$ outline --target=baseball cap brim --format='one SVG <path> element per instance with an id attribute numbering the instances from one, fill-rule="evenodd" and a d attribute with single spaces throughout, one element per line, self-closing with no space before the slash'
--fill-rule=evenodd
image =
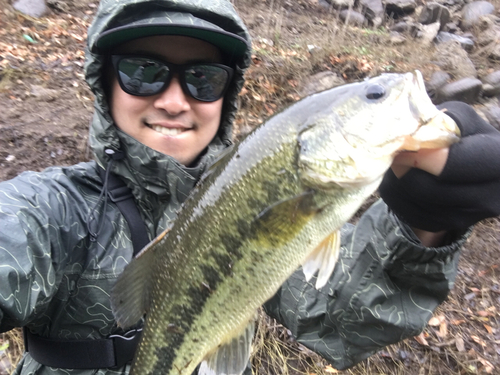
<path id="1" fill-rule="evenodd" d="M 175 35 L 192 37 L 203 40 L 214 45 L 227 55 L 235 57 L 239 57 L 245 55 L 249 48 L 247 41 L 242 37 L 233 33 L 226 31 L 212 23 L 198 18 L 188 13 L 170 12 L 161 12 L 164 14 L 155 14 L 125 25 L 112 28 L 102 33 L 98 38 L 96 42 L 96 46 L 100 52 L 104 52 L 108 51 L 119 45 L 134 39 L 151 36 L 162 35 Z"/>

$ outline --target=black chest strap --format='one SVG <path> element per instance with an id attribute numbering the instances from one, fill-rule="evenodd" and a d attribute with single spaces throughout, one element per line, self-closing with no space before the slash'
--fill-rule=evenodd
<path id="1" fill-rule="evenodd" d="M 129 226 L 131 233 L 132 241 L 135 255 L 145 246 L 150 242 L 146 225 L 143 220 L 135 203 L 133 195 L 131 191 L 120 178 L 112 173 L 108 173 L 107 179 L 107 184 L 108 196 L 111 201 L 115 203 L 126 220 Z M 104 183 L 106 176 L 106 171 L 98 166 L 99 175 Z"/>
<path id="2" fill-rule="evenodd" d="M 136 350 L 141 334 L 142 329 L 131 331 L 124 335 L 112 335 L 105 339 L 70 340 L 45 338 L 31 333 L 28 329 L 24 328 L 23 332 L 24 338 L 25 350 L 39 363 L 49 367 L 69 369 L 92 369 L 120 367 L 126 364 L 132 360 Z"/>

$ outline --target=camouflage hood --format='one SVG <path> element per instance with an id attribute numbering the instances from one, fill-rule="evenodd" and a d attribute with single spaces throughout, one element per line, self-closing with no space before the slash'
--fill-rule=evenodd
<path id="1" fill-rule="evenodd" d="M 182 201 L 183 197 L 175 197 L 176 194 L 187 195 L 196 180 L 213 158 L 232 143 L 232 125 L 237 107 L 237 96 L 243 84 L 243 75 L 250 62 L 250 48 L 233 63 L 234 76 L 231 84 L 225 95 L 220 127 L 218 133 L 197 165 L 192 168 L 184 167 L 172 158 L 154 150 L 135 140 L 116 127 L 111 117 L 103 83 L 106 56 L 97 46 L 98 37 L 104 32 L 126 22 L 140 21 L 144 12 L 160 10 L 189 13 L 202 22 L 209 22 L 224 31 L 241 36 L 250 46 L 250 38 L 245 26 L 228 0 L 102 0 L 93 23 L 89 29 L 85 69 L 86 79 L 95 96 L 95 109 L 90 131 L 90 144 L 98 164 L 105 168 L 108 166 L 109 157 L 104 150 L 108 149 L 124 151 L 125 158 L 113 163 L 111 170 L 123 178 L 138 200 L 144 199 L 144 195 L 156 195 L 161 201 L 169 200 L 173 197 Z"/>

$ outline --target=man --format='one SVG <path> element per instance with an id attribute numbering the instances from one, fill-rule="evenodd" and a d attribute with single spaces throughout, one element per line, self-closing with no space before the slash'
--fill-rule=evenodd
<path id="1" fill-rule="evenodd" d="M 96 161 L 68 167 L 48 169 L 41 173 L 25 173 L 0 185 L 0 331 L 24 326 L 28 351 L 15 372 L 21 374 L 77 373 L 82 374 L 127 374 L 142 322 L 127 333 L 117 328 L 110 307 L 109 294 L 117 278 L 140 246 L 163 231 L 175 217 L 177 211 L 207 166 L 231 143 L 232 123 L 244 72 L 250 62 L 250 39 L 245 27 L 228 1 L 222 0 L 118 0 L 103 0 L 88 35 L 86 78 L 96 97 L 90 140 Z M 297 271 L 265 306 L 268 312 L 279 319 L 303 342 L 339 368 L 351 366 L 384 346 L 420 332 L 436 306 L 445 299 L 455 277 L 459 250 L 476 220 L 499 214 L 499 169 L 487 161 L 500 144 L 499 136 L 467 106 L 451 102 L 446 108 L 461 127 L 466 138 L 461 146 L 432 153 L 400 156 L 381 188 L 396 216 L 381 200 L 365 214 L 356 228 L 347 225 L 343 231 L 342 261 L 326 287 L 317 292 Z M 432 200 L 433 192 L 442 189 L 450 194 L 444 205 Z M 457 173 L 470 159 L 477 168 L 475 176 Z M 141 85 L 127 85 L 127 79 L 142 66 Z M 199 78 L 209 79 L 213 90 L 195 90 L 206 83 Z M 404 170 L 417 162 L 431 174 L 419 169 Z M 483 147 L 479 152 L 474 139 L 480 133 Z M 417 180 L 426 190 L 411 189 Z M 477 191 L 489 194 L 470 198 Z M 430 173 L 448 178 L 444 182 Z M 133 203 L 123 209 L 122 201 Z"/>

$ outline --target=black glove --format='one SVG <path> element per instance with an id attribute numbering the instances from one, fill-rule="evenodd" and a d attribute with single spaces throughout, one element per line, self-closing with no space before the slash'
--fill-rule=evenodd
<path id="1" fill-rule="evenodd" d="M 500 132 L 485 121 L 467 104 L 460 102 L 446 102 L 439 106 L 456 122 L 461 132 L 461 140 L 450 147 L 448 159 L 441 175 L 437 177 L 414 167 L 399 180 L 390 169 L 386 174 L 379 189 L 380 195 L 397 216 L 412 227 L 433 232 L 444 230 L 462 230 L 483 219 L 500 215 Z"/>

